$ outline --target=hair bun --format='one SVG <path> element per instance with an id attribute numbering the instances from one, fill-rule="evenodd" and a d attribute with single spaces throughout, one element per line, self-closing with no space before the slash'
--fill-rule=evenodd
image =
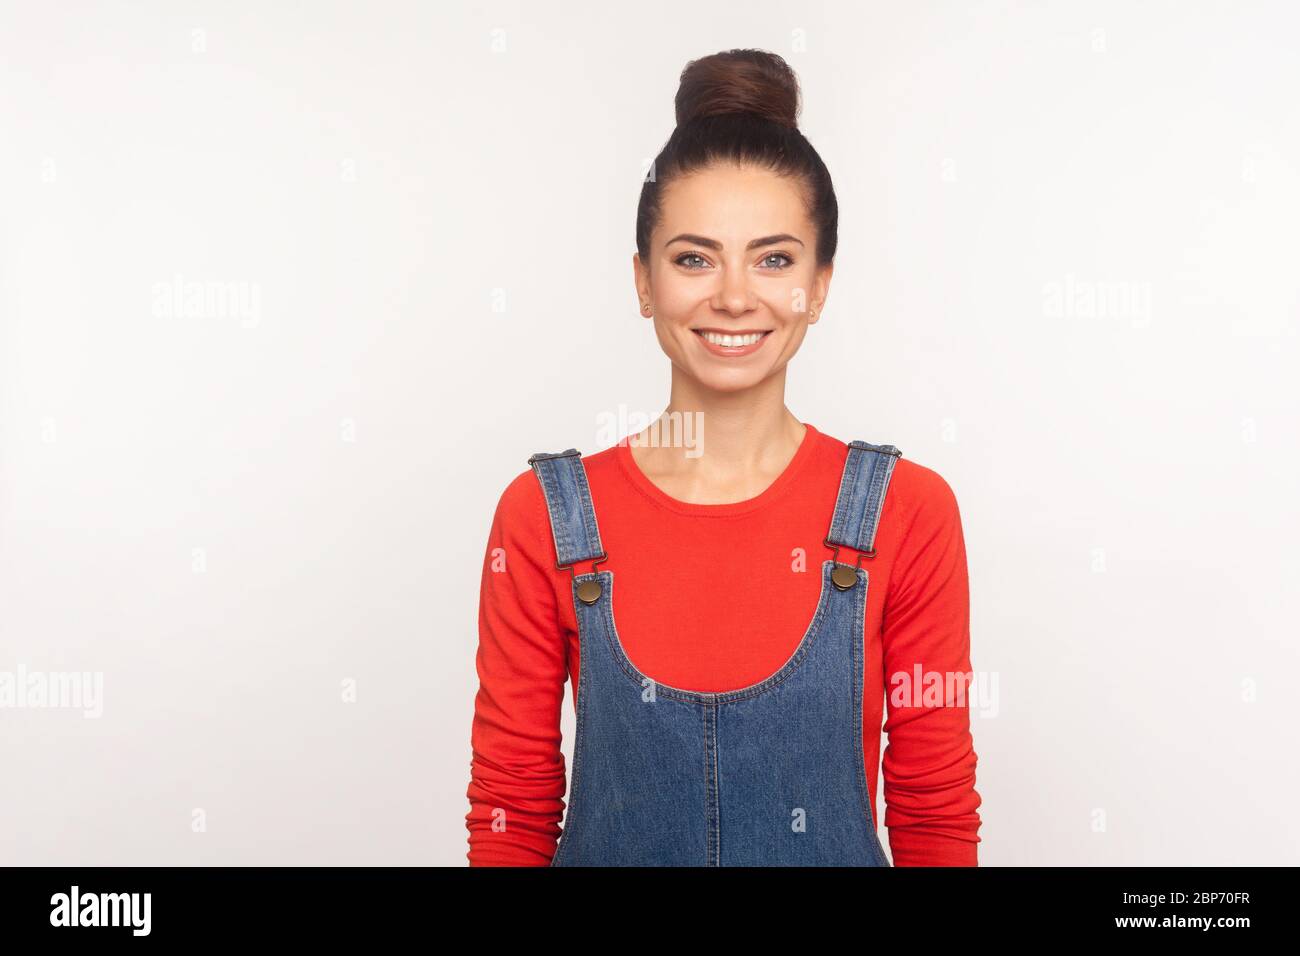
<path id="1" fill-rule="evenodd" d="M 675 100 L 676 121 L 679 127 L 700 118 L 725 114 L 748 113 L 796 130 L 800 96 L 797 78 L 785 60 L 777 54 L 755 49 L 733 49 L 690 61 L 683 70 Z"/>

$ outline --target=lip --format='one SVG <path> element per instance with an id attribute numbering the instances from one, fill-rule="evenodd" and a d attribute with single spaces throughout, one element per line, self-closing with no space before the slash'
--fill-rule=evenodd
<path id="1" fill-rule="evenodd" d="M 758 329 L 744 330 L 725 330 L 708 328 L 710 329 L 692 329 L 701 345 L 712 354 L 724 357 L 741 357 L 751 354 L 761 348 L 770 336 L 771 330 Z M 758 341 L 746 346 L 738 347 L 726 347 L 717 345 L 708 341 L 703 335 L 706 330 L 720 334 L 741 335 L 759 333 L 765 333 Z"/>

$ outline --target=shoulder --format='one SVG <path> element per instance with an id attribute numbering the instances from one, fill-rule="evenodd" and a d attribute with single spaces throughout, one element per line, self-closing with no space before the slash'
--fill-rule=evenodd
<path id="1" fill-rule="evenodd" d="M 504 536 L 540 541 L 544 550 L 553 548 L 548 504 L 536 471 L 531 465 L 516 473 L 499 495 L 494 522 Z M 580 457 L 590 487 L 603 486 L 605 473 L 616 464 L 613 447 Z"/>
<path id="2" fill-rule="evenodd" d="M 542 499 L 541 491 L 532 468 L 517 473 L 508 483 L 500 494 L 498 502 L 498 512 L 513 514 L 530 511 L 535 504 Z"/>
<path id="3" fill-rule="evenodd" d="M 546 540 L 539 535 L 549 521 L 544 494 L 533 470 L 529 468 L 517 473 L 508 483 L 499 496 L 494 519 L 494 526 L 502 537 L 527 542 Z"/>
<path id="4" fill-rule="evenodd" d="M 961 519 L 955 492 L 948 480 L 937 470 L 907 457 L 905 452 L 895 460 L 885 492 L 877 538 L 877 550 L 886 550 L 909 559 L 937 544 L 952 544 L 961 540 Z M 819 437 L 826 451 L 826 461 L 842 468 L 849 452 L 849 443 L 823 432 Z M 888 440 L 879 437 L 857 436 L 870 444 L 889 444 Z"/>
<path id="5" fill-rule="evenodd" d="M 499 507 L 513 514 L 528 511 L 546 513 L 546 501 L 535 467 L 529 466 L 515 476 L 501 494 Z M 615 466 L 615 449 L 611 447 L 593 453 L 580 455 L 580 459 L 584 472 L 590 483 L 592 478 Z"/>
<path id="6" fill-rule="evenodd" d="M 907 511 L 915 516 L 950 517 L 958 512 L 957 500 L 954 490 L 944 476 L 932 468 L 901 456 L 896 462 L 887 493 L 891 498 L 896 494 Z"/>
<path id="7" fill-rule="evenodd" d="M 959 519 L 956 495 L 949 482 L 935 469 L 906 457 L 905 453 L 895 460 L 886 491 L 881 524 L 907 527 L 919 520 L 924 524 L 951 523 Z M 834 459 L 842 464 L 848 453 L 848 442 L 823 434 L 827 448 L 834 448 Z M 883 440 L 871 443 L 884 444 Z"/>
<path id="8" fill-rule="evenodd" d="M 935 469 L 905 458 L 899 458 L 892 476 L 881 521 L 881 537 L 889 536 L 890 546 L 895 558 L 895 573 L 891 575 L 889 600 L 893 601 L 918 586 L 916 582 L 948 577 L 955 566 L 964 561 L 964 534 L 956 495 L 950 483 Z"/>

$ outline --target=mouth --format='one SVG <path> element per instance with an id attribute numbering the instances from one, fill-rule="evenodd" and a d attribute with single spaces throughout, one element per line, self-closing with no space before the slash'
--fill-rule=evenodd
<path id="1" fill-rule="evenodd" d="M 726 332 L 715 329 L 698 329 L 691 329 L 707 350 L 713 354 L 731 357 L 747 355 L 759 349 L 770 335 L 772 330 L 755 329 Z"/>

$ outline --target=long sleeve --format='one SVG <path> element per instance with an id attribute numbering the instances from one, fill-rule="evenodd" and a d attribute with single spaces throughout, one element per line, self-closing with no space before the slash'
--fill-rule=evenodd
<path id="1" fill-rule="evenodd" d="M 479 604 L 479 643 L 476 660 L 479 683 L 472 726 L 471 778 L 467 793 L 471 807 L 466 817 L 470 866 L 544 866 L 550 863 L 558 840 L 566 778 L 561 744 L 560 715 L 567 672 L 565 637 L 559 626 L 553 579 L 553 548 L 541 490 L 532 471 L 519 475 L 503 492 L 493 520 L 484 561 Z"/>
<path id="2" fill-rule="evenodd" d="M 980 797 L 975 789 L 976 756 L 969 721 L 970 686 L 950 683 L 950 675 L 970 673 L 969 585 L 963 533 L 957 501 L 947 482 L 935 471 L 920 469 L 927 486 L 901 543 L 885 606 L 882 627 L 888 742 L 882 761 L 887 826 L 894 866 L 977 866 Z"/>

